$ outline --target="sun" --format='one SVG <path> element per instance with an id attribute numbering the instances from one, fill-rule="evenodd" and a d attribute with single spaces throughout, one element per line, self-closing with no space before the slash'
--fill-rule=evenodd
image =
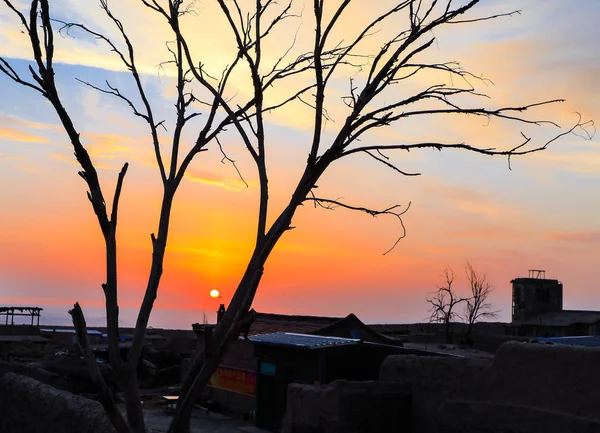
<path id="1" fill-rule="evenodd" d="M 211 298 L 219 298 L 220 296 L 220 292 L 216 289 L 212 289 L 209 294 Z"/>

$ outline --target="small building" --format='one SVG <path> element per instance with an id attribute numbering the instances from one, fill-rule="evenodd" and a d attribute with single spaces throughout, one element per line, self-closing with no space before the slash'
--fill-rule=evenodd
<path id="1" fill-rule="evenodd" d="M 560 312 L 563 310 L 563 284 L 557 280 L 551 279 L 545 279 L 545 270 L 530 270 L 528 278 L 516 278 L 511 281 L 512 287 L 512 321 L 527 320 L 540 314 Z"/>
<path id="2" fill-rule="evenodd" d="M 437 356 L 447 356 L 439 353 L 404 348 L 401 344 L 393 345 L 367 341 L 360 338 L 349 338 L 323 335 L 287 333 L 278 332 L 250 337 L 255 346 L 254 353 L 258 363 L 256 394 L 256 427 L 278 432 L 285 412 L 288 385 L 292 383 L 315 385 L 324 385 L 340 379 L 359 381 L 378 380 L 381 365 L 387 356 L 397 354 L 407 354 Z M 341 325 L 357 321 L 365 333 L 379 339 L 383 337 L 372 331 L 355 317 L 351 315 L 341 321 Z M 316 332 L 328 334 L 327 327 Z M 335 326 L 331 325 L 330 331 L 336 331 Z"/>
<path id="3" fill-rule="evenodd" d="M 256 407 L 257 367 L 257 361 L 254 355 L 254 347 L 251 340 L 253 336 L 279 332 L 308 333 L 318 330 L 341 320 L 341 318 L 331 317 L 296 315 L 289 315 L 257 312 L 248 332 L 249 340 L 241 336 L 237 339 L 230 342 L 219 367 L 210 380 L 203 399 L 215 402 L 225 410 L 245 416 L 251 416 Z M 193 324 L 193 329 L 197 338 L 196 343 L 198 351 L 202 351 L 205 346 L 206 329 L 212 329 L 215 325 Z M 182 379 L 186 374 L 189 361 L 185 360 L 182 369 Z"/>
<path id="4" fill-rule="evenodd" d="M 545 279 L 545 270 L 530 270 L 528 278 L 517 278 L 511 281 L 512 285 L 512 321 L 510 327 L 513 335 L 537 337 L 555 337 L 600 335 L 600 311 L 574 310 L 563 310 L 563 286 L 560 281 L 553 279 Z"/>
<path id="5" fill-rule="evenodd" d="M 288 384 L 294 382 L 309 384 L 330 382 L 339 379 L 366 380 L 376 379 L 383 359 L 391 354 L 441 355 L 433 352 L 404 348 L 401 341 L 383 335 L 361 321 L 353 313 L 344 318 L 256 313 L 255 320 L 251 324 L 247 340 L 242 336 L 230 342 L 219 367 L 210 380 L 208 388 L 203 398 L 217 404 L 223 409 L 243 415 L 256 413 L 257 426 L 272 429 L 279 425 L 285 409 L 285 397 Z M 205 330 L 215 326 L 194 324 L 193 328 L 198 336 L 198 350 L 204 349 Z"/>

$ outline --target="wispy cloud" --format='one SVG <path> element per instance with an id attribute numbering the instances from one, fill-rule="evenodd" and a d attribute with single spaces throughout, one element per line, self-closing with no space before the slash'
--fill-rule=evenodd
<path id="1" fill-rule="evenodd" d="M 592 152 L 586 153 L 576 152 L 578 153 L 560 154 L 545 152 L 538 156 L 538 160 L 555 168 L 585 174 L 600 176 L 600 145 Z"/>
<path id="2" fill-rule="evenodd" d="M 591 244 L 595 245 L 600 244 L 600 231 L 588 231 L 584 232 L 572 231 L 564 231 L 562 232 L 553 232 L 548 234 L 547 237 L 552 240 L 574 243 Z"/>
<path id="3" fill-rule="evenodd" d="M 220 187 L 230 190 L 238 191 L 249 187 L 238 177 L 223 176 L 216 173 L 202 170 L 192 169 L 188 169 L 185 176 L 188 179 L 194 182 Z"/>
<path id="4" fill-rule="evenodd" d="M 461 186 L 444 183 L 432 180 L 422 188 L 425 193 L 432 194 L 441 197 L 446 200 L 473 203 L 480 203 L 488 200 L 485 194 L 475 189 Z"/>
<path id="5" fill-rule="evenodd" d="M 64 163 L 75 166 L 80 167 L 80 165 L 76 159 L 76 158 L 69 154 L 63 153 L 51 153 L 47 155 L 52 159 Z M 120 167 L 116 165 L 108 164 L 101 162 L 95 161 L 94 165 L 96 169 L 100 169 L 115 170 Z"/>
<path id="6" fill-rule="evenodd" d="M 17 160 L 25 159 L 24 158 L 24 156 L 20 155 L 9 155 L 1 153 L 0 154 L 0 161 Z"/>
<path id="7" fill-rule="evenodd" d="M 5 113 L 0 112 L 0 125 L 9 125 L 14 128 L 29 129 L 43 130 L 55 132 L 59 132 L 59 133 L 63 131 L 60 125 L 31 121 L 11 114 Z"/>
<path id="8" fill-rule="evenodd" d="M 13 142 L 28 143 L 48 143 L 49 141 L 47 138 L 9 127 L 4 126 L 0 126 L 0 140 L 3 141 Z"/>
<path id="9" fill-rule="evenodd" d="M 40 171 L 39 169 L 27 163 L 28 161 L 24 155 L 20 155 L 8 154 L 0 152 L 0 162 L 6 162 L 18 170 L 27 172 L 36 173 Z"/>
<path id="10" fill-rule="evenodd" d="M 137 161 L 146 165 L 154 165 L 154 160 L 149 149 L 144 148 L 148 141 L 147 137 L 132 137 L 115 134 L 105 134 L 81 133 L 82 141 L 94 163 L 96 168 L 111 169 L 119 169 L 124 162 Z M 54 152 L 48 155 L 53 159 L 70 164 L 80 165 L 70 152 L 70 148 L 62 152 Z"/>
<path id="11" fill-rule="evenodd" d="M 87 148 L 91 156 L 101 157 L 102 158 L 113 159 L 129 153 L 143 141 L 140 137 L 139 139 L 130 137 L 112 134 L 101 134 L 83 133 L 83 139 L 88 141 Z"/>
<path id="12" fill-rule="evenodd" d="M 17 164 L 16 167 L 17 169 L 25 172 L 34 173 L 39 173 L 41 170 L 35 167 L 28 165 L 21 164 Z"/>
<path id="13" fill-rule="evenodd" d="M 500 205 L 494 202 L 485 194 L 475 189 L 462 186 L 443 183 L 439 181 L 431 181 L 422 187 L 422 191 L 426 194 L 435 196 L 443 200 L 446 205 L 452 208 L 468 214 L 484 215 L 489 216 L 496 216 L 500 214 L 501 210 Z"/>

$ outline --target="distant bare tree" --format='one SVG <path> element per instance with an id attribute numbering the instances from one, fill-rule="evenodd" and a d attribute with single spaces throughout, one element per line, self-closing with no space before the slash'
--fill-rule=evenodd
<path id="1" fill-rule="evenodd" d="M 460 297 L 456 294 L 452 286 L 454 282 L 455 276 L 453 270 L 449 268 L 445 270 L 445 285 L 439 286 L 437 290 L 431 297 L 427 298 L 427 302 L 431 305 L 430 310 L 430 322 L 444 323 L 445 339 L 447 344 L 450 340 L 450 323 L 460 316 L 456 311 L 455 307 L 459 304 L 467 301 L 469 298 Z"/>
<path id="2" fill-rule="evenodd" d="M 485 274 L 478 273 L 468 261 L 465 266 L 465 270 L 467 277 L 469 286 L 471 290 L 471 297 L 467 299 L 463 314 L 463 318 L 468 324 L 466 339 L 469 339 L 473 328 L 473 324 L 483 319 L 491 319 L 497 317 L 498 312 L 492 309 L 492 305 L 488 300 L 489 295 L 494 289 L 492 285 L 488 282 Z"/>

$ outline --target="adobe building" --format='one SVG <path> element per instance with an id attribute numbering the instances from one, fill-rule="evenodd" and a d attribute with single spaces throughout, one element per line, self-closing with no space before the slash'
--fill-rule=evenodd
<path id="1" fill-rule="evenodd" d="M 545 271 L 541 270 L 529 270 L 529 276 L 526 278 L 516 278 L 511 281 L 512 285 L 512 322 L 527 320 L 539 315 L 546 313 L 553 313 L 563 311 L 563 284 L 557 280 L 545 278 Z"/>
<path id="2" fill-rule="evenodd" d="M 553 279 L 545 279 L 545 270 L 529 270 L 528 278 L 516 278 L 512 280 L 512 321 L 511 326 L 514 335 L 540 337 L 583 336 L 600 334 L 600 311 L 574 310 L 563 310 L 563 286 L 560 281 Z"/>
<path id="3" fill-rule="evenodd" d="M 403 347 L 402 342 L 384 335 L 364 323 L 352 313 L 343 318 L 276 314 L 257 312 L 249 327 L 247 340 L 243 335 L 230 342 L 221 364 L 209 381 L 202 404 L 216 404 L 221 408 L 241 415 L 254 417 L 258 427 L 273 431 L 279 428 L 285 411 L 287 388 L 290 383 L 326 384 L 338 379 L 359 380 L 377 380 L 382 361 L 390 354 L 407 354 L 425 356 L 446 356 L 436 352 Z M 215 325 L 193 324 L 198 340 L 198 350 L 203 350 L 207 335 L 210 339 L 211 332 L 205 332 Z M 181 373 L 186 374 L 186 365 Z"/>

